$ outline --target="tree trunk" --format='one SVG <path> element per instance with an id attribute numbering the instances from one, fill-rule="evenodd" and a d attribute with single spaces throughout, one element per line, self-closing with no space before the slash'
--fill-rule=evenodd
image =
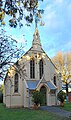
<path id="1" fill-rule="evenodd" d="M 60 106 L 63 107 L 64 107 L 64 102 L 60 102 Z"/>
<path id="2" fill-rule="evenodd" d="M 66 100 L 68 103 L 68 83 L 66 81 Z"/>

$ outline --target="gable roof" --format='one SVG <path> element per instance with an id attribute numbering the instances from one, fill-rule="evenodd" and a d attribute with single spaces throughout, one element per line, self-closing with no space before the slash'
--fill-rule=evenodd
<path id="1" fill-rule="evenodd" d="M 48 58 L 54 67 L 58 70 L 52 61 L 43 49 L 44 48 L 41 48 L 42 50 Z"/>
<path id="2" fill-rule="evenodd" d="M 43 49 L 41 46 L 41 51 L 42 49 L 43 53 L 45 53 L 45 54 L 48 58 L 53 66 L 54 66 L 56 70 L 58 70 L 50 58 Z M 27 54 L 28 54 L 28 52 L 32 50 L 33 52 L 32 48 L 34 47 L 32 47 L 22 56 L 21 57 L 21 58 Z M 39 50 L 38 52 L 40 52 Z"/>
<path id="3" fill-rule="evenodd" d="M 38 81 L 36 80 L 27 80 L 28 89 L 33 90 L 35 90 L 37 86 L 38 82 L 39 84 L 39 79 Z"/>
<path id="4" fill-rule="evenodd" d="M 56 69 L 58 70 L 51 60 L 46 53 L 42 48 L 43 47 L 39 47 L 41 48 L 41 51 L 38 51 L 37 49 L 37 51 L 31 48 L 33 48 L 33 45 L 30 49 L 19 58 L 16 63 L 13 64 L 15 64 L 24 56 L 30 52 L 28 51 L 34 51 L 39 52 L 43 53 L 41 52 L 45 53 L 45 54 L 50 61 L 51 63 L 55 68 Z M 36 36 L 37 33 L 37 36 L 40 36 L 39 35 L 37 27 L 34 35 Z M 40 44 L 40 38 L 38 37 L 39 39 L 38 41 Z M 6 80 L 7 76 L 6 74 L 5 80 Z M 37 41 L 36 40 L 36 42 L 37 42 Z M 7 73 L 8 73 L 8 72 L 7 71 Z"/>
<path id="5" fill-rule="evenodd" d="M 21 58 L 27 54 L 28 54 L 29 51 L 34 51 L 39 52 L 43 53 L 41 52 L 45 53 L 45 54 L 50 61 L 51 63 L 55 68 L 56 69 L 57 69 L 53 62 L 52 61 L 48 56 L 46 53 L 43 49 L 40 42 L 39 31 L 38 33 L 38 28 L 36 28 L 33 36 L 32 46 L 26 53 L 21 56 Z M 41 51 L 34 49 L 33 48 L 35 43 L 38 47 L 38 42 L 39 44 L 41 47 L 40 46 Z M 36 36 L 37 36 L 37 37 L 36 38 Z"/>
<path id="6" fill-rule="evenodd" d="M 27 85 L 29 90 L 36 90 L 37 89 L 37 87 L 39 84 L 43 83 L 43 84 L 46 84 L 47 87 L 49 87 L 50 90 L 56 90 L 57 88 L 51 81 L 47 81 L 47 82 L 46 81 L 43 83 L 43 81 L 41 82 L 39 80 L 28 80 L 26 81 L 27 82 Z M 40 83 L 39 82 L 40 82 Z"/>
<path id="7" fill-rule="evenodd" d="M 53 90 L 57 89 L 55 85 L 50 81 L 49 82 L 48 80 L 47 85 L 51 90 Z"/>

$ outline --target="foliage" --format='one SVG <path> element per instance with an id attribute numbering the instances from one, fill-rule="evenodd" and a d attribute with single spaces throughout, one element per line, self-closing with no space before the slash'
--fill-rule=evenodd
<path id="1" fill-rule="evenodd" d="M 22 21 L 24 18 L 27 22 L 28 27 L 29 26 L 31 22 L 32 23 L 35 15 L 36 19 L 40 19 L 41 18 L 41 14 L 45 11 L 41 9 L 38 9 L 38 7 L 39 1 L 43 1 L 44 0 L 0 0 L 0 19 L 1 25 L 5 25 L 4 19 L 6 16 L 7 15 L 12 19 L 9 19 L 9 24 L 10 26 L 15 28 L 17 25 L 18 23 L 21 28 L 23 26 Z"/>
<path id="2" fill-rule="evenodd" d="M 3 103 L 3 94 L 1 90 L 0 93 L 0 103 Z"/>
<path id="3" fill-rule="evenodd" d="M 50 113 L 47 111 L 48 112 L 44 111 L 38 110 L 33 110 L 29 109 L 31 110 L 23 108 L 19 109 L 10 109 L 3 106 L 5 105 L 1 104 L 0 105 L 0 119 L 3 120 L 10 120 L 8 119 L 13 120 L 25 120 L 23 119 L 28 120 L 32 120 L 30 119 L 35 120 L 68 120 L 68 118 L 59 116 L 55 114 Z"/>
<path id="4" fill-rule="evenodd" d="M 57 99 L 61 102 L 63 103 L 66 97 L 65 91 L 64 93 L 62 90 L 60 90 L 57 95 Z"/>
<path id="5" fill-rule="evenodd" d="M 52 60 L 55 65 L 60 73 L 61 73 L 62 77 L 62 82 L 66 84 L 66 92 L 68 97 L 68 85 L 70 84 L 71 80 L 71 52 L 66 53 L 58 52 L 55 57 L 52 58 Z"/>
<path id="6" fill-rule="evenodd" d="M 41 104 L 42 100 L 42 95 L 40 91 L 36 91 L 34 92 L 33 93 L 33 97 L 32 95 L 33 99 L 33 102 L 37 105 Z"/>
<path id="7" fill-rule="evenodd" d="M 19 48 L 18 45 L 17 41 L 12 38 L 10 37 L 12 36 L 7 36 L 7 35 L 3 33 L 6 31 L 2 30 L 0 32 L 0 80 L 4 80 L 3 79 L 5 76 L 7 70 L 13 63 L 14 65 L 14 61 L 15 63 L 19 57 L 24 53 L 23 48 L 25 46 L 22 45 L 21 44 Z"/>

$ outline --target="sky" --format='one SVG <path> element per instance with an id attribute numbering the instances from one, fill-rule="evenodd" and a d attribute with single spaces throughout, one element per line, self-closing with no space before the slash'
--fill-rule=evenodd
<path id="1" fill-rule="evenodd" d="M 41 44 L 42 42 L 42 47 L 49 57 L 51 58 L 56 55 L 57 52 L 60 51 L 64 52 L 71 51 L 71 0 L 45 0 L 39 4 L 39 7 L 43 9 L 44 9 L 44 13 L 42 17 L 42 21 L 46 24 L 44 26 L 40 26 L 38 22 L 38 28 L 40 36 Z M 32 23 L 31 27 L 29 27 L 25 26 L 25 22 L 23 19 L 23 25 L 24 25 L 20 30 L 19 26 L 17 29 L 11 28 L 7 25 L 3 28 L 7 31 L 7 34 L 13 35 L 11 36 L 16 39 L 17 39 L 18 42 L 26 43 L 24 42 L 27 41 L 27 43 L 24 48 L 25 52 L 32 46 L 33 35 L 35 31 L 35 25 L 36 24 Z M 26 36 L 23 36 L 24 35 Z"/>

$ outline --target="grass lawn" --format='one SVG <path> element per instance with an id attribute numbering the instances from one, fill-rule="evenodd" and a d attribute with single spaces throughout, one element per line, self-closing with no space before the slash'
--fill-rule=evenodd
<path id="1" fill-rule="evenodd" d="M 36 110 L 25 109 L 23 108 L 17 109 L 13 109 L 7 108 L 2 104 L 0 104 L 0 120 L 69 120 L 67 118 L 61 117 L 54 114 L 50 113 L 46 111 Z"/>
<path id="2" fill-rule="evenodd" d="M 67 102 L 65 102 L 64 107 L 65 110 L 70 111 L 71 111 L 71 103 Z"/>

